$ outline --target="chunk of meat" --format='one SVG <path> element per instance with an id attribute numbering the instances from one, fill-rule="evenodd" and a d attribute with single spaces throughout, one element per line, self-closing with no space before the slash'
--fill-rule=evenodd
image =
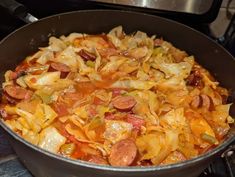
<path id="1" fill-rule="evenodd" d="M 195 95 L 197 96 L 194 96 L 192 102 L 191 101 L 191 105 L 193 108 L 197 108 L 201 107 L 202 103 L 202 99 L 199 95 Z"/>
<path id="2" fill-rule="evenodd" d="M 108 165 L 108 162 L 103 158 L 97 155 L 86 155 L 88 156 L 84 158 L 86 159 L 83 160 L 85 160 L 92 163 L 103 165 Z"/>
<path id="3" fill-rule="evenodd" d="M 132 124 L 132 125 L 135 129 L 140 130 L 141 126 L 145 124 L 145 123 L 144 119 L 141 118 L 136 115 L 132 114 L 127 114 L 127 122 L 131 124 Z"/>
<path id="4" fill-rule="evenodd" d="M 198 89 L 203 88 L 204 84 L 202 75 L 199 70 L 195 69 L 194 69 L 188 77 L 187 80 L 187 84 L 191 86 L 197 87 L 200 88 Z"/>
<path id="5" fill-rule="evenodd" d="M 148 49 L 145 45 L 144 47 L 142 47 L 131 49 L 128 51 L 126 55 L 130 57 L 132 57 L 136 59 L 140 59 L 144 57 L 148 54 Z"/>
<path id="6" fill-rule="evenodd" d="M 97 57 L 93 54 L 83 49 L 82 49 L 77 53 L 85 60 L 89 60 L 94 61 L 96 58 Z"/>
<path id="7" fill-rule="evenodd" d="M 121 96 L 116 96 L 112 101 L 113 106 L 117 109 L 121 110 L 122 111 L 128 111 L 132 109 L 136 104 L 136 100 L 131 96 L 123 96 L 119 95 Z"/>
<path id="8" fill-rule="evenodd" d="M 210 111 L 214 109 L 213 101 L 212 100 L 208 95 L 203 94 L 201 95 L 202 101 L 202 107 L 203 107 L 208 110 Z"/>
<path id="9" fill-rule="evenodd" d="M 68 66 L 65 64 L 57 62 L 54 62 L 50 64 L 51 68 L 57 71 L 65 72 L 67 72 L 65 73 L 70 72 L 70 70 L 69 66 Z"/>
<path id="10" fill-rule="evenodd" d="M 111 151 L 109 158 L 109 161 L 112 166 L 127 166 L 131 165 L 133 161 L 134 161 L 137 154 L 137 149 L 136 145 L 133 140 L 128 139 L 124 139 L 116 143 L 112 146 Z"/>
<path id="11" fill-rule="evenodd" d="M 191 101 L 191 106 L 194 108 L 203 108 L 207 110 L 212 111 L 214 108 L 213 100 L 207 95 L 206 94 L 202 94 L 200 95 L 194 96 L 192 102 Z"/>
<path id="12" fill-rule="evenodd" d="M 9 85 L 4 88 L 4 89 L 7 94 L 12 97 L 16 99 L 29 99 L 32 95 L 33 94 L 32 91 L 26 89 L 15 85 Z"/>

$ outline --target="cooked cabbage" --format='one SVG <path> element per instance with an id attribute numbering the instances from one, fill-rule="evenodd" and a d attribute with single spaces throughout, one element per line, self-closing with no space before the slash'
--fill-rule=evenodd
<path id="1" fill-rule="evenodd" d="M 48 151 L 53 152 L 55 153 L 59 151 L 60 147 L 66 142 L 66 138 L 60 134 L 56 128 L 52 126 L 49 126 L 42 131 L 39 136 L 39 141 L 38 146 Z"/>
<path id="2" fill-rule="evenodd" d="M 107 164 L 116 165 L 112 162 L 126 166 L 163 165 L 188 160 L 206 152 L 223 142 L 234 120 L 229 114 L 231 104 L 224 103 L 230 93 L 224 88 L 220 87 L 218 82 L 211 76 L 209 72 L 197 63 L 193 56 L 189 56 L 185 51 L 178 49 L 159 36 L 150 36 L 146 33 L 139 31 L 129 34 L 125 33 L 121 25 L 106 33 L 94 35 L 79 33 L 72 33 L 67 36 L 62 36 L 58 38 L 53 36 L 49 38 L 49 45 L 41 48 L 34 54 L 25 58 L 25 60 L 14 69 L 5 73 L 5 80 L 2 85 L 3 92 L 0 107 L 0 113 L 3 120 L 6 125 L 29 142 L 50 151 L 75 159 L 79 159 L 100 164 Z"/>

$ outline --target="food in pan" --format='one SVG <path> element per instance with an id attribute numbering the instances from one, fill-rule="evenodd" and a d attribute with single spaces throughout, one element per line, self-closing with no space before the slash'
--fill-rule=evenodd
<path id="1" fill-rule="evenodd" d="M 8 70 L 5 74 L 5 81 L 2 85 L 3 90 L 0 111 L 4 123 L 27 141 L 46 150 L 69 158 L 78 159 L 98 164 L 117 166 L 141 166 L 162 165 L 180 162 L 189 159 L 193 158 L 210 150 L 217 146 L 222 142 L 230 128 L 228 124 L 233 123 L 233 118 L 228 115 L 231 104 L 227 104 L 228 92 L 225 88 L 220 87 L 218 82 L 211 76 L 209 72 L 197 63 L 193 56 L 189 56 L 186 52 L 176 48 L 170 43 L 154 36 L 149 37 L 146 33 L 139 31 L 129 35 L 125 34 L 121 26 L 111 30 L 108 34 L 92 35 L 77 33 L 72 33 L 67 36 L 55 37 L 50 37 L 48 46 L 40 48 L 36 53 L 28 57 L 13 70 Z"/>

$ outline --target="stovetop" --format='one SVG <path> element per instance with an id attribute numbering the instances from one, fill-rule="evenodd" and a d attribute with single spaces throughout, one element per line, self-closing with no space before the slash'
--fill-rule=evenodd
<path id="1" fill-rule="evenodd" d="M 33 3 L 29 3 L 33 1 L 25 0 L 19 0 L 19 2 L 24 3 L 29 9 L 31 13 L 40 18 L 50 15 L 67 11 L 83 9 L 87 9 L 108 8 L 88 3 L 83 3 L 87 1 L 75 0 L 64 0 L 58 1 L 52 6 L 49 5 L 45 6 L 45 1 L 34 1 Z M 25 168 L 14 151 L 11 147 L 8 141 L 4 136 L 2 131 L 0 128 L 0 177 L 33 177 L 31 173 Z M 219 157 L 198 177 L 235 177 L 235 153 L 230 152 L 228 157 L 227 155 L 223 158 Z M 11 32 L 24 24 L 23 22 L 11 16 L 5 11 L 0 8 L 0 40 L 4 37 Z M 235 56 L 235 34 L 234 30 L 235 26 L 235 16 L 234 18 L 234 22 L 229 26 L 233 28 L 227 30 L 227 34 L 233 37 L 227 36 L 227 39 L 222 39 L 218 40 Z M 185 23 L 191 26 L 202 32 L 210 37 L 210 31 L 207 25 L 203 24 L 197 24 L 189 23 L 191 24 Z M 62 2 L 67 2 L 67 5 L 66 5 Z M 231 33 L 231 29 L 233 30 Z M 230 40 L 233 38 L 234 40 Z"/>

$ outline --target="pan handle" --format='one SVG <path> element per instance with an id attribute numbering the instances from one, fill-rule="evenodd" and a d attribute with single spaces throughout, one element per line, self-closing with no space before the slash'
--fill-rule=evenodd
<path id="1" fill-rule="evenodd" d="M 22 4 L 19 3 L 14 0 L 0 0 L 0 6 L 1 6 L 7 10 L 8 10 L 9 13 L 14 16 L 21 19 L 22 20 L 27 23 L 31 23 L 37 21 L 38 21 L 38 19 L 29 13 L 28 12 L 27 8 Z"/>

